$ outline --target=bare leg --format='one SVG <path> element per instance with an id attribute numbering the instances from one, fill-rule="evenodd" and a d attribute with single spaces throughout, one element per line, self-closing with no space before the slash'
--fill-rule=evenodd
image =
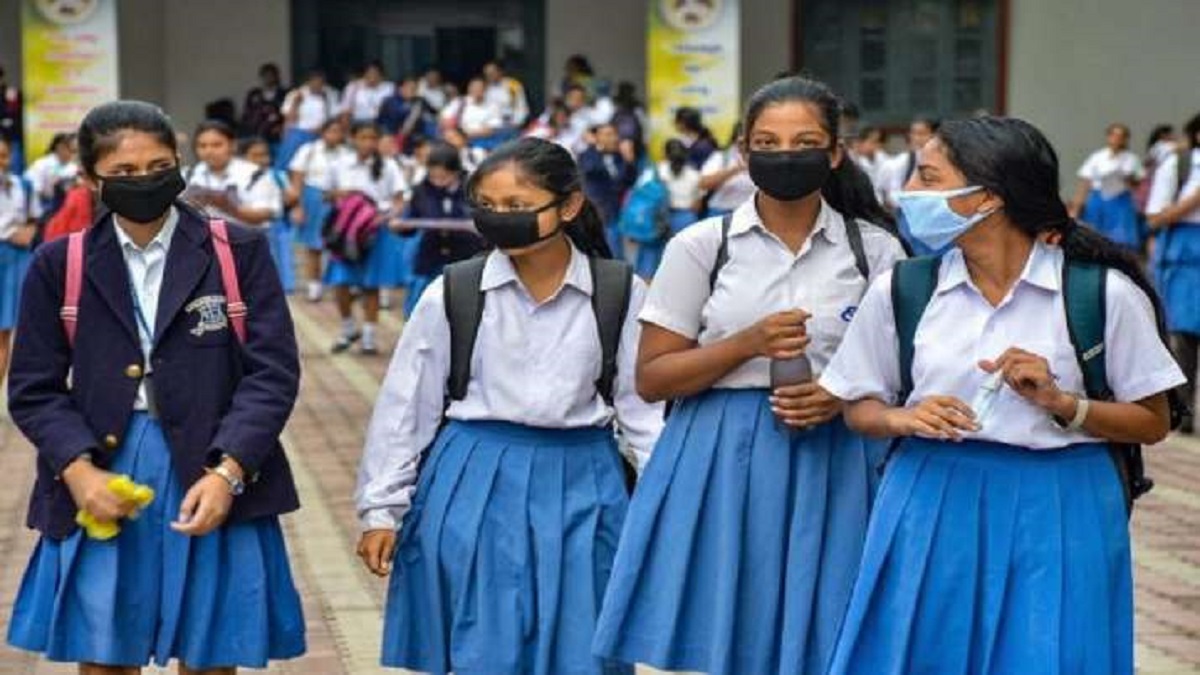
<path id="1" fill-rule="evenodd" d="M 307 296 L 310 301 L 315 302 L 319 301 L 323 292 L 322 281 L 322 260 L 323 252 L 316 250 L 307 250 L 305 264 L 308 283 L 308 291 Z"/>
<path id="2" fill-rule="evenodd" d="M 107 666 L 81 663 L 79 666 L 79 671 L 80 675 L 139 675 L 141 672 L 141 668 L 137 667 Z"/>
<path id="3" fill-rule="evenodd" d="M 180 664 L 178 668 L 179 675 L 236 675 L 237 669 L 233 667 L 226 668 L 192 669 Z"/>
<path id="4" fill-rule="evenodd" d="M 5 330 L 0 330 L 0 385 L 4 382 L 7 374 L 9 362 L 11 337 L 13 331 Z"/>
<path id="5" fill-rule="evenodd" d="M 364 290 L 361 297 L 364 315 L 364 321 L 362 335 L 362 352 L 369 355 L 378 353 L 375 334 L 378 321 L 380 302 L 380 292 L 376 290 Z"/>
<path id="6" fill-rule="evenodd" d="M 340 334 L 332 349 L 335 354 L 345 352 L 360 338 L 353 316 L 353 299 L 350 288 L 346 286 L 336 286 L 333 291 L 338 311 L 342 324 Z"/>
<path id="7" fill-rule="evenodd" d="M 334 288 L 334 294 L 339 316 L 344 320 L 353 318 L 351 289 L 346 286 L 339 286 Z"/>

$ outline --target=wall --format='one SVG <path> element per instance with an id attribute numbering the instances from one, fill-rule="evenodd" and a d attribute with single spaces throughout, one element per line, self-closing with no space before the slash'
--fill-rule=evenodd
<path id="1" fill-rule="evenodd" d="M 1126 122 L 1132 127 L 1135 150 L 1142 151 L 1149 131 L 1156 122 L 1172 122 L 1178 127 L 1200 109 L 1200 72 L 1195 28 L 1200 22 L 1200 3 L 1195 0 L 1159 0 L 1136 2 L 1125 0 L 1012 0 L 1008 85 L 1008 114 L 1028 119 L 1046 133 L 1059 152 L 1065 190 L 1074 190 L 1074 172 L 1090 152 L 1103 145 L 1105 127 L 1112 122 Z"/>

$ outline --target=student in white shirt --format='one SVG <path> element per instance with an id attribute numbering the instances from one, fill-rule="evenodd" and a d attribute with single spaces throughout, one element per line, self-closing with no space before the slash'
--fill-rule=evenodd
<path id="1" fill-rule="evenodd" d="M 1126 500 L 1119 469 L 1130 467 L 1123 452 L 1111 456 L 1109 443 L 1154 444 L 1167 436 L 1171 414 L 1168 392 L 1184 380 L 1159 334 L 1155 293 L 1136 261 L 1118 246 L 1073 221 L 1060 199 L 1056 153 L 1038 129 L 1018 119 L 984 117 L 946 122 L 920 152 L 918 170 L 898 198 L 914 235 L 933 249 L 954 245 L 942 258 L 905 261 L 872 284 L 835 357 L 820 379 L 821 386 L 848 403 L 846 420 L 862 434 L 899 439 L 874 504 L 862 564 L 829 673 L 896 672 L 1133 672 L 1133 596 Z M 1081 325 L 1081 308 L 1102 318 L 1100 344 L 1079 358 L 1071 340 Z M 1106 400 L 1089 400 L 1080 361 L 1104 358 Z M 1074 329 L 1067 328 L 1067 280 L 1094 294 L 1091 304 L 1072 295 Z M 900 349 L 912 347 L 910 367 L 905 369 Z M 915 307 L 893 300 L 925 296 Z"/>
<path id="2" fill-rule="evenodd" d="M 891 221 L 838 141 L 839 99 L 823 83 L 789 77 L 764 86 L 747 103 L 741 148 L 759 192 L 728 217 L 696 224 L 671 240 L 640 317 L 643 327 L 638 363 L 638 390 L 650 401 L 677 401 L 633 500 L 594 641 L 595 653 L 625 663 L 642 663 L 666 670 L 731 674 L 825 673 L 862 549 L 878 464 L 886 448 L 850 431 L 840 417 L 840 404 L 810 379 L 824 370 L 872 277 L 887 271 L 903 253 L 898 237 L 883 228 Z M 772 362 L 810 369 L 809 377 L 772 378 Z"/>
<path id="3" fill-rule="evenodd" d="M 741 140 L 741 125 L 739 121 L 732 131 L 729 144 L 725 149 L 715 152 L 708 157 L 700 171 L 701 176 L 700 187 L 709 195 L 706 217 L 721 217 L 732 212 L 752 197 L 756 189 L 750 177 L 739 147 Z"/>
<path id="4" fill-rule="evenodd" d="M 1156 170 L 1146 209 L 1147 223 L 1157 232 L 1153 263 L 1157 286 L 1166 307 L 1166 319 L 1177 358 L 1188 379 L 1186 394 L 1189 405 L 1195 405 L 1197 353 L 1200 348 L 1200 304 L 1196 296 L 1200 283 L 1200 114 L 1196 114 L 1184 127 L 1181 146 L 1175 153 L 1166 156 Z M 1193 433 L 1193 421 L 1190 417 L 1184 420 L 1183 431 Z"/>
<path id="5" fill-rule="evenodd" d="M 295 152 L 304 144 L 316 140 L 325 122 L 339 113 L 337 91 L 327 85 L 323 71 L 314 68 L 309 74 L 304 84 L 289 92 L 283 101 L 283 111 L 285 123 L 285 131 L 275 159 L 276 168 L 287 169 Z"/>
<path id="6" fill-rule="evenodd" d="M 451 103 L 443 112 L 447 127 L 453 127 L 462 131 L 468 138 L 472 146 L 488 150 L 495 146 L 502 137 L 499 133 L 503 130 L 504 122 L 501 110 L 488 99 L 486 85 L 482 78 L 474 78 L 469 82 L 465 96 Z"/>
<path id="7" fill-rule="evenodd" d="M 291 214 L 293 222 L 299 225 L 298 238 L 306 249 L 305 269 L 308 301 L 318 302 L 323 295 L 322 268 L 324 249 L 322 229 L 332 205 L 333 167 L 354 152 L 345 146 L 345 128 L 339 119 L 331 118 L 321 127 L 321 138 L 304 145 L 296 152 L 289 166 L 292 192 L 299 195 L 299 202 Z"/>
<path id="8" fill-rule="evenodd" d="M 333 288 L 342 324 L 341 335 L 332 348 L 334 353 L 342 353 L 361 340 L 362 355 L 377 355 L 379 350 L 376 340 L 380 287 L 393 285 L 390 280 L 401 272 L 390 268 L 394 262 L 394 249 L 399 238 L 385 225 L 391 215 L 402 213 L 409 186 L 395 161 L 382 156 L 379 150 L 381 132 L 373 122 L 355 124 L 351 131 L 351 140 L 354 152 L 334 165 L 331 176 L 331 195 L 338 204 L 335 209 L 342 208 L 341 200 L 353 193 L 360 193 L 373 201 L 378 213 L 379 231 L 373 244 L 363 260 L 355 262 L 332 255 L 325 273 L 324 284 Z M 359 288 L 363 308 L 364 322 L 360 330 L 354 319 L 352 288 Z"/>
<path id="9" fill-rule="evenodd" d="M 484 65 L 483 73 L 487 88 L 486 99 L 499 111 L 505 128 L 514 129 L 522 127 L 529 116 L 529 105 L 524 86 L 516 79 L 506 74 L 503 65 L 497 61 L 492 61 Z"/>
<path id="10" fill-rule="evenodd" d="M 26 170 L 24 175 L 34 193 L 38 198 L 43 214 L 50 214 L 61 204 L 66 189 L 75 184 L 79 176 L 79 167 L 75 160 L 76 149 L 74 135 L 69 133 L 58 133 L 53 136 L 46 154 L 33 162 Z"/>
<path id="11" fill-rule="evenodd" d="M 1080 219 L 1114 241 L 1136 252 L 1142 251 L 1142 235 L 1131 190 L 1144 178 L 1145 173 L 1140 158 L 1129 149 L 1130 132 L 1127 126 L 1113 123 L 1107 130 L 1107 146 L 1089 156 L 1078 171 L 1079 184 L 1069 210 L 1072 217 Z"/>
<path id="12" fill-rule="evenodd" d="M 354 81 L 345 88 L 339 111 L 347 123 L 373 122 L 377 119 L 382 103 L 395 93 L 395 84 L 384 79 L 383 65 L 376 60 L 366 66 L 362 77 Z"/>
<path id="13" fill-rule="evenodd" d="M 250 177 L 249 190 L 253 192 L 259 189 L 258 182 L 271 182 L 277 187 L 281 207 L 277 214 L 273 216 L 267 225 L 271 257 L 279 274 L 281 285 L 285 293 L 290 295 L 295 289 L 295 262 L 293 229 L 288 214 L 290 208 L 298 205 L 298 200 L 290 187 L 287 173 L 272 167 L 269 142 L 261 136 L 252 136 L 239 141 L 241 157 L 255 166 L 257 171 Z"/>
<path id="14" fill-rule="evenodd" d="M 384 624 L 383 665 L 427 672 L 498 672 L 543 675 L 628 672 L 591 655 L 591 636 L 627 506 L 626 480 L 614 432 L 618 430 L 638 471 L 645 465 L 662 425 L 663 406 L 642 401 L 633 382 L 639 330 L 637 316 L 647 289 L 624 264 L 611 261 L 598 212 L 583 195 L 581 177 L 569 153 L 552 142 L 526 138 L 503 146 L 477 169 L 468 186 L 478 231 L 498 248 L 485 259 L 460 264 L 429 285 L 405 327 L 372 417 L 360 468 L 356 504 L 364 532 L 358 551 L 370 571 L 391 578 Z M 451 388 L 451 333 L 446 304 L 450 278 L 477 285 L 484 305 L 465 380 Z M 596 303 L 622 301 L 600 277 L 631 283 L 615 339 L 615 369 L 611 383 L 605 383 Z M 472 291 L 454 285 L 454 302 Z M 455 270 L 474 269 L 473 275 L 457 276 Z"/>
<path id="15" fill-rule="evenodd" d="M 235 156 L 236 146 L 235 136 L 231 127 L 221 121 L 210 120 L 199 124 L 194 135 L 194 147 L 198 163 L 190 168 L 187 175 L 188 190 L 185 194 L 186 199 L 206 211 L 209 216 L 248 226 L 266 228 L 271 220 L 283 216 L 283 192 L 274 180 L 254 180 L 260 168 L 240 157 Z"/>
<path id="16" fill-rule="evenodd" d="M 418 94 L 434 113 L 440 113 L 449 100 L 445 88 L 445 84 L 441 73 L 436 69 L 429 69 L 418 83 Z"/>
<path id="17" fill-rule="evenodd" d="M 886 138 L 881 128 L 869 125 L 861 128 L 856 139 L 852 156 L 869 179 L 875 190 L 877 198 L 881 203 L 886 199 L 888 179 L 893 158 L 884 150 Z"/>
<path id="18" fill-rule="evenodd" d="M 686 229 L 697 221 L 703 195 L 700 172 L 690 164 L 688 148 L 679 139 L 671 139 L 665 143 L 665 159 L 657 164 L 655 169 L 658 180 L 666 187 L 668 198 L 668 218 L 669 236 L 673 236 Z M 652 278 L 660 263 L 666 243 L 666 239 L 652 242 L 644 242 L 638 245 L 635 268 L 643 278 Z"/>
<path id="19" fill-rule="evenodd" d="M 16 325 L 22 284 L 30 259 L 30 250 L 36 231 L 34 221 L 41 215 L 39 201 L 28 194 L 20 178 L 11 174 L 12 145 L 0 134 L 0 384 L 7 371 L 12 332 Z"/>

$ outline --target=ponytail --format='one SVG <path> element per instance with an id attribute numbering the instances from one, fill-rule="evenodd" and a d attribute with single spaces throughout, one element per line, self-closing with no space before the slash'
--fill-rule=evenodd
<path id="1" fill-rule="evenodd" d="M 878 200 L 874 187 L 870 179 L 851 157 L 846 152 L 840 165 L 834 169 L 822 189 L 822 195 L 827 203 L 846 218 L 862 220 L 874 224 L 899 237 L 894 216 L 883 207 Z"/>
<path id="2" fill-rule="evenodd" d="M 383 158 L 380 152 L 377 150 L 372 154 L 371 175 L 373 181 L 379 181 L 382 176 L 383 166 Z"/>
<path id="3" fill-rule="evenodd" d="M 578 215 L 566 224 L 564 231 L 566 235 L 581 252 L 591 257 L 610 258 L 615 257 L 607 242 L 604 225 L 599 212 L 591 200 L 584 196 L 583 205 Z"/>

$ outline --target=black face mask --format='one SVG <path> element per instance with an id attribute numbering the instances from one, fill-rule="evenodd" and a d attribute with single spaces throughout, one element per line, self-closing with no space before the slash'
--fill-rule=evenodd
<path id="1" fill-rule="evenodd" d="M 823 187 L 831 173 L 831 157 L 828 149 L 807 149 L 796 151 L 750 151 L 749 156 L 749 174 L 754 184 L 766 195 L 780 201 L 794 201 L 805 197 Z"/>
<path id="2" fill-rule="evenodd" d="M 127 221 L 136 224 L 152 223 L 166 212 L 180 193 L 185 189 L 186 185 L 178 165 L 165 170 L 143 176 L 113 177 L 101 177 L 100 201 L 113 212 Z"/>
<path id="3" fill-rule="evenodd" d="M 479 207 L 473 209 L 472 218 L 479 233 L 490 243 L 498 249 L 507 250 L 527 248 L 553 237 L 561 230 L 561 226 L 543 237 L 540 233 L 538 223 L 538 215 L 547 210 L 558 207 L 563 202 L 560 198 L 536 210 L 528 211 L 499 212 Z"/>

